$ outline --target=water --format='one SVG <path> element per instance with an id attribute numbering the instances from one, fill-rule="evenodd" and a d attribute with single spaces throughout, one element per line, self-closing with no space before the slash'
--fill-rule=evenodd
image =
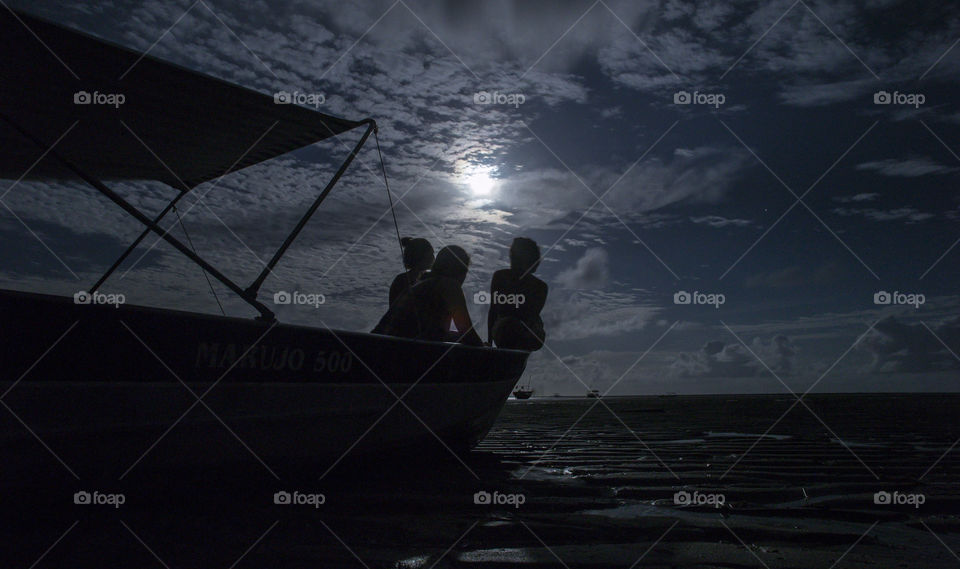
<path id="1" fill-rule="evenodd" d="M 408 456 L 388 465 L 372 459 L 343 461 L 320 480 L 329 465 L 277 465 L 278 481 L 256 462 L 200 472 L 156 472 L 147 467 L 100 490 L 125 494 L 121 507 L 73 505 L 72 494 L 85 483 L 68 477 L 31 488 L 6 489 L 3 567 L 27 567 L 56 542 L 37 567 L 110 567 L 114 566 L 235 567 L 632 567 L 722 567 L 829 567 L 841 557 L 837 567 L 943 567 L 960 565 L 952 552 L 960 551 L 960 448 L 950 448 L 960 436 L 956 395 L 810 395 L 801 405 L 791 396 L 721 396 L 510 400 L 491 434 L 463 462 L 445 453 Z M 274 504 L 275 491 L 324 496 L 324 504 Z M 876 492 L 888 492 L 895 504 L 874 503 Z M 227 436 L 223 444 L 240 444 Z"/>

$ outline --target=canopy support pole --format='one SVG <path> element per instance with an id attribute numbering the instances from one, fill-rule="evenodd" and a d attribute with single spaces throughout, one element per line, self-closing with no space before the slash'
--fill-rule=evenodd
<path id="1" fill-rule="evenodd" d="M 275 314 L 263 304 L 256 300 L 256 294 L 251 295 L 195 253 L 185 245 L 131 204 L 100 181 L 88 175 L 48 146 L 17 124 L 4 114 L 0 114 L 2 118 L 16 130 L 43 150 L 49 149 L 48 154 L 139 221 L 147 228 L 155 233 L 178 250 L 185 256 L 217 279 L 258 311 L 262 320 L 271 321 L 276 321 Z"/>
<path id="2" fill-rule="evenodd" d="M 151 233 L 151 229 L 147 228 L 139 235 L 113 264 L 88 291 L 91 294 L 98 290 L 102 285 L 111 275 L 136 248 L 147 235 Z M 158 224 L 162 219 L 176 204 L 182 197 L 186 195 L 187 191 L 182 191 L 153 219 L 154 223 Z"/>
<path id="3" fill-rule="evenodd" d="M 348 168 L 371 133 L 377 129 L 376 123 L 371 118 L 361 121 L 369 126 L 344 162 L 291 232 L 262 271 L 245 292 L 250 298 L 255 300 L 259 290 L 268 275 L 276 265 L 299 234 L 312 216 Z"/>

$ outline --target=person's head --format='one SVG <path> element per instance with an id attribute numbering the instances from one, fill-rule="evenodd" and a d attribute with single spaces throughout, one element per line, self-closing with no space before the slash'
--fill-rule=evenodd
<path id="1" fill-rule="evenodd" d="M 406 269 L 424 271 L 429 269 L 434 260 L 434 253 L 433 248 L 428 240 L 421 238 L 415 238 L 405 237 L 401 239 L 401 244 L 403 251 L 403 262 Z"/>
<path id="2" fill-rule="evenodd" d="M 540 249 L 535 241 L 531 239 L 523 237 L 518 237 L 513 240 L 509 253 L 510 259 L 511 269 L 526 274 L 532 273 L 536 270 L 540 263 L 541 257 Z"/>
<path id="3" fill-rule="evenodd" d="M 442 276 L 454 279 L 462 283 L 465 280 L 470 262 L 469 256 L 463 248 L 454 245 L 444 247 L 438 252 L 431 268 L 431 273 L 438 276 Z"/>

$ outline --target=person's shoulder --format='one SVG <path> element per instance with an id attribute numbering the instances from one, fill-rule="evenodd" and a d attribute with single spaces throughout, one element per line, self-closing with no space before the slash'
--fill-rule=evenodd
<path id="1" fill-rule="evenodd" d="M 508 268 L 504 268 L 494 272 L 492 278 L 494 281 L 507 279 L 512 277 L 512 271 Z"/>
<path id="2" fill-rule="evenodd" d="M 391 282 L 390 286 L 390 290 L 392 294 L 396 294 L 405 283 L 403 281 L 403 272 L 394 278 Z"/>
<path id="3" fill-rule="evenodd" d="M 536 276 L 531 274 L 527 276 L 527 280 L 535 286 L 539 288 L 545 288 L 548 286 L 546 282 Z"/>
<path id="4" fill-rule="evenodd" d="M 412 277 L 408 272 L 401 272 L 395 276 L 393 280 L 393 284 L 400 285 L 415 284 L 416 278 Z"/>

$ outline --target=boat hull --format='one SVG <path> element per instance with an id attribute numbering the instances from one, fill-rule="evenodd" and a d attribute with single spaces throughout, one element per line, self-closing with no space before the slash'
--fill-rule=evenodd
<path id="1" fill-rule="evenodd" d="M 0 339 L 0 387 L 6 395 L 3 400 L 21 421 L 7 421 L 0 436 L 0 445 L 9 450 L 42 441 L 58 454 L 77 455 L 77 461 L 95 454 L 97 467 L 112 472 L 128 467 L 150 448 L 146 461 L 164 463 L 208 463 L 239 459 L 336 461 L 345 456 L 438 445 L 458 452 L 471 448 L 488 432 L 525 367 L 527 352 L 464 346 L 130 306 L 74 305 L 73 299 L 0 290 L 0 320 L 13 332 Z"/>

